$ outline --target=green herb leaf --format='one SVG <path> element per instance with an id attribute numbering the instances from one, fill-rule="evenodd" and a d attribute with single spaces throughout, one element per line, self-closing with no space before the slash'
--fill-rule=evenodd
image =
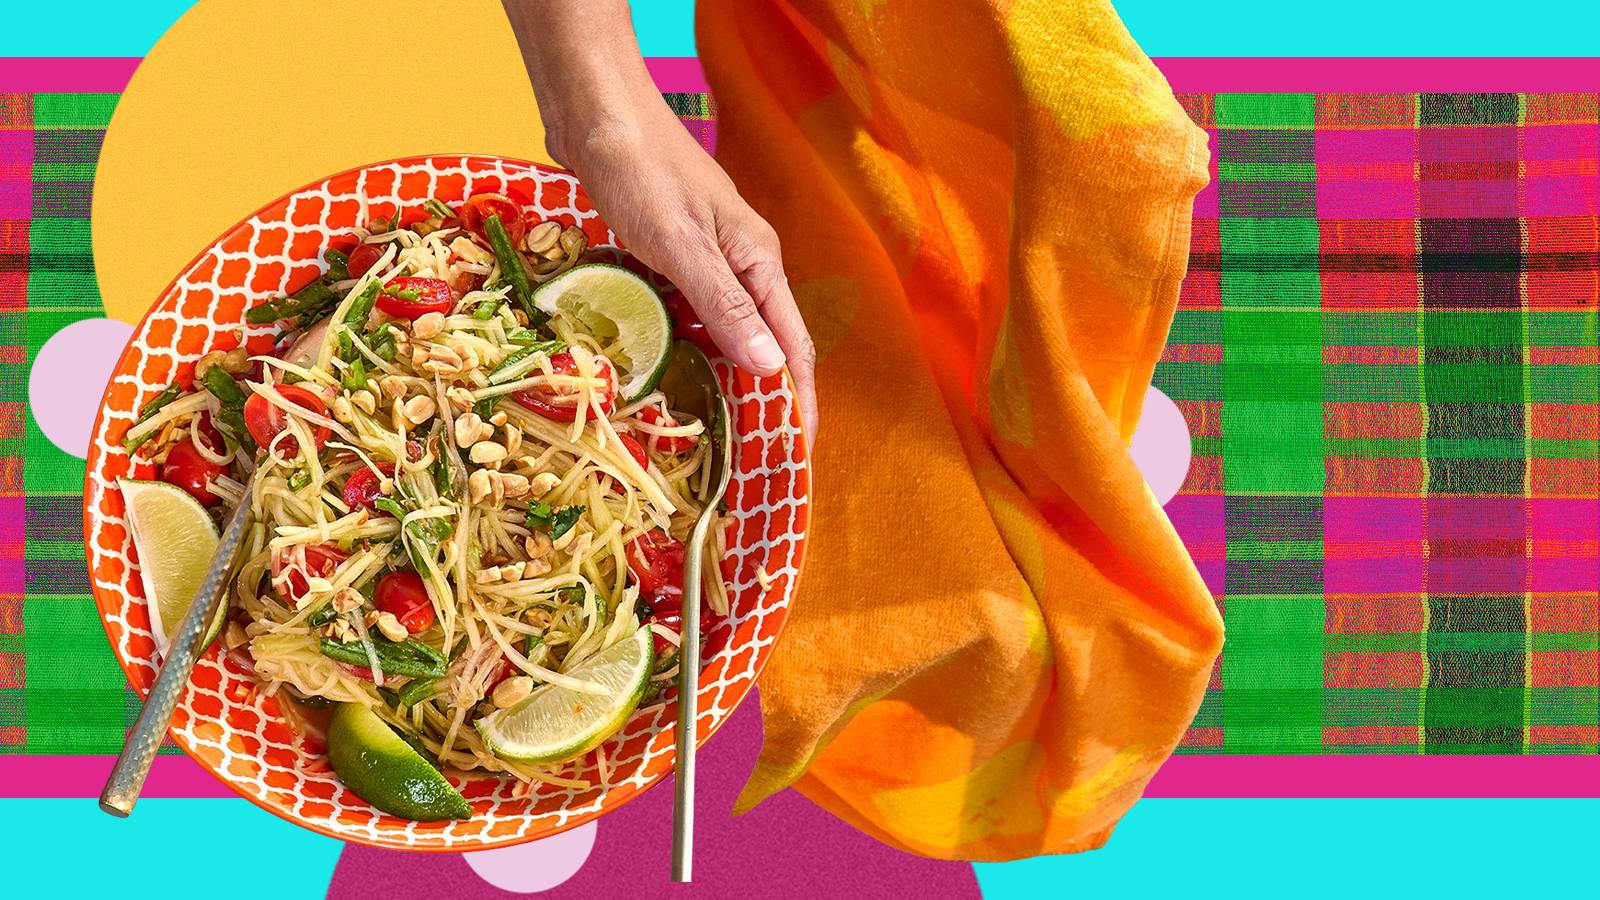
<path id="1" fill-rule="evenodd" d="M 213 366 L 203 375 L 202 384 L 206 390 L 216 397 L 225 409 L 242 410 L 248 397 L 237 381 L 219 366 Z"/>
<path id="2" fill-rule="evenodd" d="M 342 383 L 344 390 L 352 392 L 365 389 L 368 385 L 367 370 L 365 360 L 358 356 L 350 364 L 343 378 Z"/>
<path id="3" fill-rule="evenodd" d="M 529 506 L 525 519 L 525 527 L 530 530 L 547 529 L 554 524 L 552 507 L 547 503 L 541 502 L 535 502 Z"/>
<path id="4" fill-rule="evenodd" d="M 386 362 L 394 359 L 397 353 L 397 345 L 395 335 L 396 331 L 390 323 L 384 322 L 369 334 L 368 345 L 375 355 Z"/>
<path id="5" fill-rule="evenodd" d="M 393 498 L 386 496 L 382 496 L 375 499 L 373 502 L 374 507 L 389 513 L 399 519 L 403 518 L 407 514 L 407 510 L 397 501 Z"/>
<path id="6" fill-rule="evenodd" d="M 561 538 L 575 526 L 581 516 L 586 510 L 585 505 L 563 507 L 555 513 L 550 533 L 553 540 Z"/>

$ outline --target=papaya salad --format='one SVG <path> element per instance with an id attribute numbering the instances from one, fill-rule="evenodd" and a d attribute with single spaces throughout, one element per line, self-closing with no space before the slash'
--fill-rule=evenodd
<path id="1" fill-rule="evenodd" d="M 526 793 L 540 783 L 585 788 L 606 765 L 591 752 L 675 682 L 684 541 L 712 486 L 708 452 L 726 425 L 689 417 L 657 388 L 672 349 L 673 317 L 649 282 L 618 262 L 619 253 L 589 249 L 582 229 L 529 215 L 531 205 L 506 194 L 476 194 L 457 207 L 435 200 L 353 229 L 354 243 L 325 250 L 326 272 L 309 285 L 248 310 L 251 325 L 279 327 L 274 353 L 254 356 L 239 348 L 210 352 L 195 365 L 192 382 L 175 383 L 143 407 L 124 439 L 124 448 L 219 519 L 250 503 L 256 518 L 218 630 L 225 654 L 249 669 L 292 719 L 317 720 L 308 710 L 335 707 L 326 733 L 332 767 L 359 796 L 386 811 L 419 819 L 462 817 L 467 807 L 437 773 L 439 767 L 505 773 Z M 728 596 L 717 565 L 709 564 L 703 592 L 708 617 L 727 614 Z M 418 806 L 418 778 L 453 795 Z M 711 528 L 710 560 L 721 559 L 723 527 Z M 361 758 L 395 761 L 359 771 Z"/>

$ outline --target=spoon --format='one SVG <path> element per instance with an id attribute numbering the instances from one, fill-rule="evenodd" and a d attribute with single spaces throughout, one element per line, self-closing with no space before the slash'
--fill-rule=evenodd
<path id="1" fill-rule="evenodd" d="M 206 646 L 204 638 L 230 586 L 232 573 L 245 545 L 244 539 L 254 521 L 251 499 L 256 473 L 252 473 L 244 491 L 244 500 L 225 526 L 216 550 L 177 629 L 147 699 L 108 778 L 99 802 L 101 810 L 123 818 L 131 813 L 193 669 Z M 285 360 L 304 366 L 314 360 L 327 331 L 327 320 L 305 331 L 285 353 Z"/>
<path id="2" fill-rule="evenodd" d="M 177 630 L 151 690 L 107 781 L 99 802 L 101 810 L 119 817 L 126 817 L 131 813 L 177 706 L 188 684 L 189 675 L 206 646 L 205 637 L 230 586 L 232 572 L 245 544 L 244 538 L 254 520 L 248 494 L 226 526 L 216 551 Z"/>
<path id="3" fill-rule="evenodd" d="M 706 464 L 715 483 L 690 534 L 685 553 L 676 742 L 676 766 L 672 864 L 672 882 L 691 881 L 693 838 L 694 775 L 697 740 L 698 685 L 700 669 L 700 602 L 704 548 L 713 519 L 730 482 L 736 446 L 730 410 L 711 365 L 698 348 L 686 341 L 677 341 L 660 388 L 673 398 L 674 408 L 698 417 L 706 426 L 710 449 Z"/>

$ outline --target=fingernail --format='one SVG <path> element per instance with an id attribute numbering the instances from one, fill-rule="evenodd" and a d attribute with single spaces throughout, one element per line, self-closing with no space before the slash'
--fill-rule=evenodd
<path id="1" fill-rule="evenodd" d="M 769 371 L 774 372 L 781 368 L 786 360 L 784 353 L 773 338 L 765 333 L 759 333 L 750 339 L 746 346 L 747 353 L 751 362 L 755 367 Z"/>

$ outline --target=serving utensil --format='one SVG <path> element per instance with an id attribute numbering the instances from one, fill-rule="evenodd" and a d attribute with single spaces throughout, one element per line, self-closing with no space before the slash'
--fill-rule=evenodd
<path id="1" fill-rule="evenodd" d="M 258 468 L 245 485 L 242 503 L 230 519 L 186 613 L 178 627 L 151 690 L 106 783 L 99 802 L 102 811 L 125 818 L 131 813 L 193 670 L 206 647 L 204 638 L 231 584 L 231 576 L 245 545 L 244 539 L 254 521 L 251 500 Z M 303 332 L 285 352 L 284 359 L 297 365 L 307 365 L 315 359 L 329 326 L 326 319 Z"/>
<path id="2" fill-rule="evenodd" d="M 730 482 L 736 446 L 729 405 L 709 361 L 696 346 L 686 341 L 677 341 L 660 388 L 674 398 L 675 408 L 695 416 L 706 425 L 706 437 L 711 443 L 706 465 L 714 485 L 692 530 L 685 550 L 682 625 L 679 653 L 678 708 L 672 862 L 672 882 L 690 882 L 693 842 L 695 756 L 697 744 L 698 686 L 700 671 L 700 605 L 704 548 L 713 519 Z"/>
<path id="3" fill-rule="evenodd" d="M 101 810 L 119 817 L 127 817 L 131 812 L 196 663 L 206 648 L 205 638 L 231 583 L 231 575 L 245 544 L 245 537 L 254 521 L 248 486 L 245 499 L 224 529 L 216 551 L 197 588 L 194 599 L 179 625 L 151 690 L 107 781 L 99 802 Z"/>

